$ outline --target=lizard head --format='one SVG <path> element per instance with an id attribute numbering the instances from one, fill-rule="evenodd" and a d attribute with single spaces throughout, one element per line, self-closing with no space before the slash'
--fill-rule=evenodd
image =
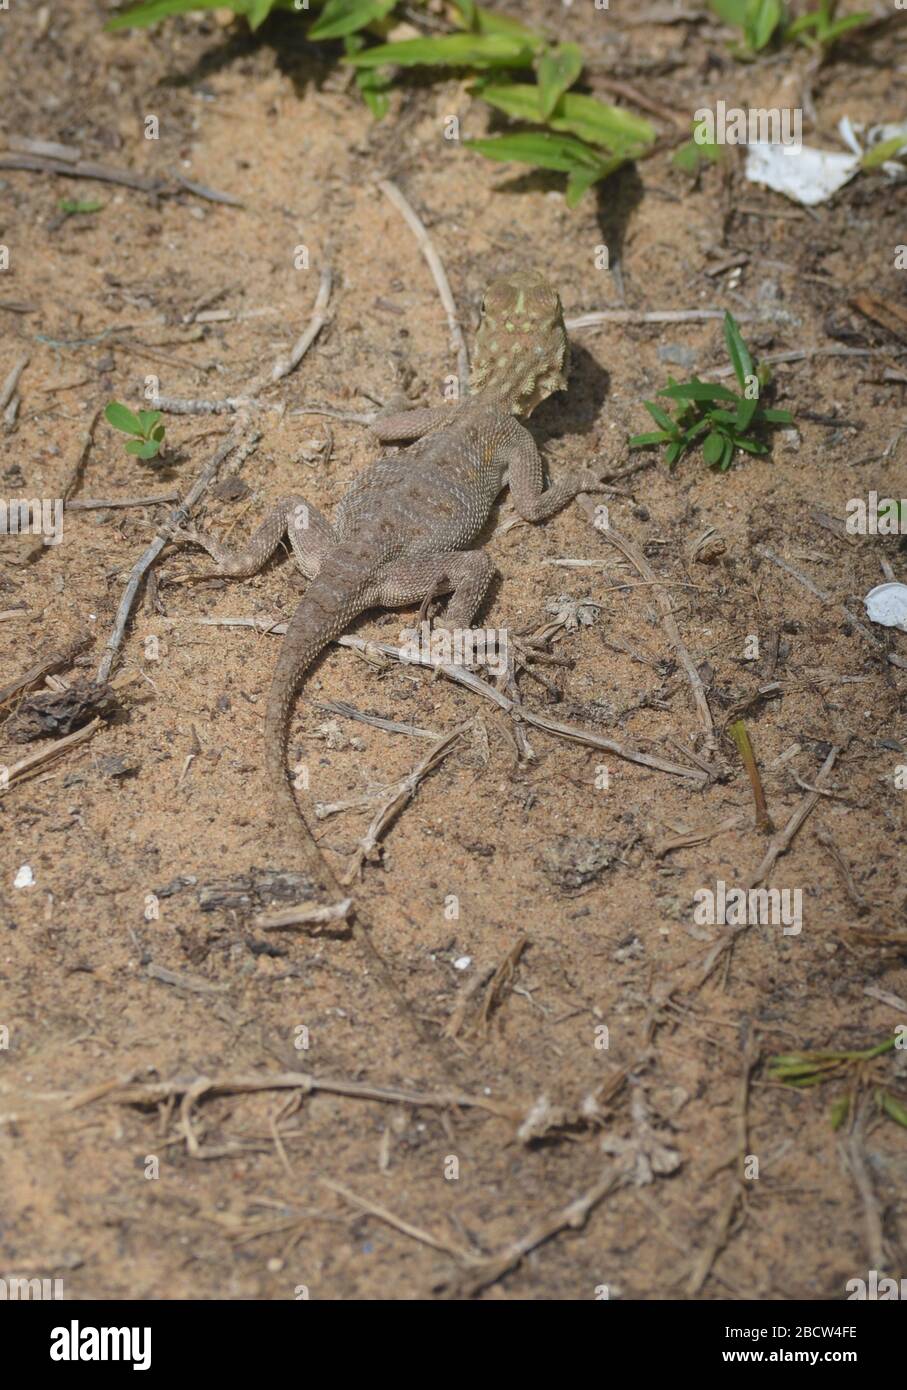
<path id="1" fill-rule="evenodd" d="M 496 397 L 514 414 L 528 416 L 539 403 L 552 393 L 566 388 L 567 341 L 561 304 L 557 292 L 540 272 L 530 270 L 517 272 L 494 281 L 488 288 L 483 299 L 482 318 L 477 334 L 471 377 L 471 390 Z"/>

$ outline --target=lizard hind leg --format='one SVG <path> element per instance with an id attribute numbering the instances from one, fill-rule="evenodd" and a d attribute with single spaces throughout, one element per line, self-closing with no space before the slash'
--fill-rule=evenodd
<path id="1" fill-rule="evenodd" d="M 259 572 L 275 552 L 284 536 L 288 535 L 300 570 L 307 579 L 315 578 L 332 543 L 332 531 L 330 525 L 318 509 L 297 496 L 280 499 L 243 547 L 235 549 L 224 545 L 212 535 L 192 527 L 183 528 L 175 533 L 175 539 L 199 545 L 209 553 L 217 568 L 195 578 L 222 577 L 245 578 Z"/>
<path id="2" fill-rule="evenodd" d="M 444 552 L 409 557 L 388 565 L 376 580 L 375 603 L 389 607 L 397 607 L 445 594 L 451 595 L 440 626 L 450 629 L 468 628 L 483 602 L 494 575 L 494 565 L 486 552 L 479 550 Z"/>

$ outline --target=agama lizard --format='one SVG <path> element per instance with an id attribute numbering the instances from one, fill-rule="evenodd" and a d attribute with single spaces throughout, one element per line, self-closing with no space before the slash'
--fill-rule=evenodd
<path id="1" fill-rule="evenodd" d="M 293 496 L 278 502 L 243 550 L 231 550 L 196 530 L 184 528 L 179 537 L 202 546 L 217 561 L 216 575 L 244 578 L 260 571 L 287 533 L 308 588 L 290 621 L 274 673 L 265 716 L 265 769 L 277 796 L 279 815 L 296 821 L 299 814 L 285 764 L 289 713 L 304 676 L 321 651 L 363 612 L 374 607 L 399 607 L 450 594 L 443 625 L 452 630 L 468 628 L 482 603 L 495 570 L 484 551 L 468 548 L 480 533 L 503 486 L 508 483 L 517 512 L 529 522 L 543 521 L 581 491 L 601 490 L 601 481 L 590 471 L 573 472 L 544 488 L 542 464 L 535 442 L 520 421 L 553 392 L 565 388 L 568 347 L 559 295 L 538 271 L 521 271 L 495 281 L 484 295 L 468 397 L 454 406 L 416 409 L 377 417 L 373 429 L 381 442 L 417 441 L 410 448 L 385 454 L 354 480 L 339 506 L 332 526 L 315 506 Z M 306 834 L 305 856 L 309 870 L 322 886 L 337 887 L 313 840 Z"/>

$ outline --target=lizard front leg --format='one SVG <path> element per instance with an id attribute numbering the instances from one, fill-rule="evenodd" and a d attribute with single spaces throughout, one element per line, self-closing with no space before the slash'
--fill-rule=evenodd
<path id="1" fill-rule="evenodd" d="M 380 443 L 409 442 L 446 427 L 452 418 L 450 407 L 428 407 L 406 408 L 405 402 L 395 402 L 378 413 L 370 428 Z"/>
<path id="2" fill-rule="evenodd" d="M 284 536 L 288 536 L 301 572 L 308 579 L 316 578 L 324 558 L 334 543 L 332 528 L 321 512 L 298 496 L 279 500 L 241 550 L 226 547 L 214 537 L 193 527 L 182 528 L 175 533 L 175 539 L 199 545 L 207 551 L 216 562 L 216 569 L 196 578 L 220 576 L 244 578 L 259 572 L 274 553 Z"/>
<path id="3" fill-rule="evenodd" d="M 602 491 L 602 481 L 590 470 L 581 470 L 561 477 L 545 488 L 542 462 L 533 437 L 523 426 L 515 422 L 513 435 L 505 447 L 505 458 L 511 495 L 518 513 L 527 521 L 536 522 L 545 520 L 582 491 Z"/>

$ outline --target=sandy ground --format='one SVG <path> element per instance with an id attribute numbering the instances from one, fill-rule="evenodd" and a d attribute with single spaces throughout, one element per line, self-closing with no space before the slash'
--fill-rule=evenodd
<path id="1" fill-rule="evenodd" d="M 86 157 L 141 173 L 189 178 L 242 198 L 242 208 L 21 171 L 0 171 L 0 241 L 11 249 L 0 283 L 0 379 L 27 353 L 17 418 L 3 438 L 3 496 L 120 500 L 186 491 L 230 426 L 223 416 L 168 417 L 165 460 L 132 459 L 96 412 L 113 398 L 138 407 L 150 375 L 175 397 L 228 397 L 289 348 L 308 320 L 323 267 L 335 273 L 327 325 L 297 371 L 272 393 L 257 449 L 206 496 L 201 521 L 235 540 L 276 498 L 300 492 L 329 513 L 376 448 L 358 424 L 288 412 L 314 402 L 361 414 L 397 394 L 437 402 L 453 365 L 443 311 L 411 234 L 373 180 L 394 178 L 428 226 L 471 334 L 485 283 L 516 266 L 539 265 L 558 283 L 566 311 L 731 308 L 759 353 L 848 346 L 869 355 L 812 357 L 777 368 L 775 402 L 795 412 L 797 431 L 717 476 L 694 454 L 671 475 L 655 455 L 627 454 L 626 436 L 649 427 L 642 407 L 684 356 L 705 376 L 726 362 L 719 321 L 577 330 L 570 387 L 532 417 L 549 468 L 644 465 L 606 497 L 612 526 L 635 545 L 661 583 L 653 586 L 572 505 L 543 526 L 488 530 L 498 576 L 483 621 L 517 635 L 555 624 L 550 662 L 518 675 L 529 708 L 692 770 L 681 779 L 523 725 L 467 690 L 409 667 L 379 668 L 335 647 L 312 673 L 291 730 L 290 754 L 311 772 L 301 806 L 355 799 L 408 775 L 431 744 L 320 707 L 333 701 L 437 735 L 467 726 L 447 757 L 422 783 L 353 887 L 386 972 L 355 937 L 257 928 L 270 875 L 299 867 L 279 854 L 261 756 L 261 712 L 280 637 L 211 620 L 288 618 L 305 584 L 285 555 L 249 582 L 169 583 L 205 567 L 198 551 L 165 556 L 137 604 L 114 675 L 114 704 L 95 733 L 8 786 L 0 806 L 0 1190 L 0 1275 L 60 1276 L 70 1298 L 415 1298 L 450 1292 L 488 1298 L 843 1298 L 845 1282 L 875 1267 L 903 1275 L 907 1222 L 906 1132 L 877 1106 L 880 1091 L 907 1104 L 901 1049 L 798 1091 L 772 1078 L 770 1057 L 803 1049 L 868 1049 L 907 1023 L 905 808 L 907 637 L 866 623 L 861 597 L 890 570 L 907 578 L 903 540 L 844 532 L 848 498 L 906 493 L 903 379 L 906 341 L 851 306 L 861 292 L 904 306 L 907 185 L 865 176 L 810 214 L 745 182 L 734 160 L 690 183 L 663 152 L 614 177 L 570 213 L 560 177 L 495 166 L 441 137 L 444 116 L 458 114 L 465 137 L 485 133 L 489 114 L 457 80 L 403 83 L 377 125 L 335 65 L 332 47 L 306 48 L 289 18 L 270 22 L 257 40 L 209 15 L 173 20 L 149 33 L 103 34 L 104 5 L 63 2 L 46 24 L 35 11 L 3 19 L 5 132 L 78 144 Z M 86 634 L 50 685 L 92 679 L 127 579 L 167 512 L 166 505 L 67 511 L 61 545 L 6 539 L 0 552 L 0 685 Z M 701 105 L 796 91 L 804 63 L 789 52 L 744 68 L 727 57 L 727 33 L 704 22 L 631 24 L 615 12 L 594 22 L 576 5 L 556 26 L 584 44 L 601 76 L 635 85 L 664 108 L 663 136 Z M 784 829 L 835 749 L 813 809 L 767 881 L 802 896 L 802 932 L 757 925 L 737 935 L 693 918 L 697 891 L 748 883 L 771 843 L 726 724 L 745 718 L 775 828 Z M 907 57 L 897 32 L 883 34 L 812 79 L 821 143 L 839 119 L 892 120 L 907 110 Z M 378 801 L 313 823 L 336 869 L 350 862 Z M 715 731 L 712 749 L 658 602 L 668 605 L 705 687 Z M 47 737 L 16 741 L 22 693 L 5 705 L 0 763 L 51 748 Z M 395 643 L 410 614 L 369 614 L 357 633 Z M 324 1081 L 324 1090 L 266 1088 L 293 1071 Z M 98 213 L 60 216 L 62 197 L 101 200 Z M 849 1118 L 836 1131 L 831 1107 L 850 1096 Z M 694 781 L 698 757 L 717 770 L 704 787 Z M 595 270 L 597 246 L 608 245 L 612 271 Z"/>

